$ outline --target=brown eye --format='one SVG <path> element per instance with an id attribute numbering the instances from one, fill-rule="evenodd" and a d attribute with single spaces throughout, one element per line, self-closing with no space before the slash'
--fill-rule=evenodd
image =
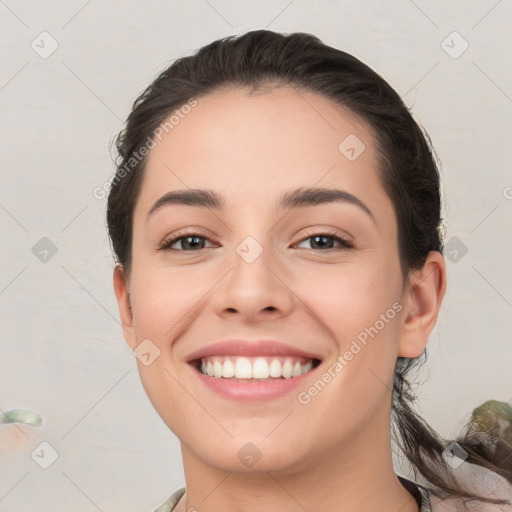
<path id="1" fill-rule="evenodd" d="M 211 242 L 205 237 L 201 236 L 197 234 L 188 234 L 188 235 L 176 237 L 172 239 L 164 241 L 158 249 L 166 251 L 182 252 L 186 252 L 197 251 L 205 248 L 205 242 Z M 172 246 L 177 245 L 177 248 Z"/>
<path id="2" fill-rule="evenodd" d="M 310 247 L 304 247 L 307 248 L 324 250 L 335 249 L 336 247 L 336 243 L 338 243 L 338 247 L 346 249 L 353 248 L 353 245 L 349 242 L 341 237 L 335 235 L 325 234 L 315 234 L 303 239 L 299 244 L 310 241 L 309 242 Z"/>

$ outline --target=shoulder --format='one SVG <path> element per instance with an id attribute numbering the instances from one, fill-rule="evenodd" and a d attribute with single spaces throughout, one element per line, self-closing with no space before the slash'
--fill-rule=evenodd
<path id="1" fill-rule="evenodd" d="M 157 508 L 154 512 L 171 512 L 185 492 L 185 487 L 183 487 L 174 492 L 161 506 Z"/>
<path id="2" fill-rule="evenodd" d="M 416 499 L 420 508 L 420 512 L 434 512 L 431 507 L 429 490 L 424 486 L 405 477 L 397 474 L 398 479 L 402 484 Z"/>
<path id="3" fill-rule="evenodd" d="M 414 491 L 415 487 L 422 498 L 420 512 L 512 512 L 512 505 L 500 505 L 474 500 L 465 500 L 459 497 L 441 498 L 432 493 L 426 486 L 397 475 L 402 484 L 413 494 L 417 496 Z M 477 465 L 466 463 L 457 468 L 456 476 L 462 487 L 472 492 L 488 498 L 508 500 L 512 503 L 512 485 L 505 479 L 493 472 Z"/>
<path id="4" fill-rule="evenodd" d="M 474 500 L 467 500 L 466 502 L 461 498 L 453 498 L 441 499 L 435 496 L 431 496 L 432 512 L 512 512 L 512 484 L 496 473 L 481 466 L 469 463 L 464 463 L 455 470 L 457 478 L 462 487 L 482 496 L 494 499 L 509 500 L 511 504 L 500 505 Z"/>
<path id="5" fill-rule="evenodd" d="M 416 498 L 421 505 L 420 512 L 434 512 L 430 507 L 429 494 L 427 489 L 421 485 L 406 478 L 401 476 L 397 476 L 402 483 Z M 186 489 L 183 487 L 174 492 L 161 506 L 153 512 L 171 512 L 184 494 Z"/>
<path id="6" fill-rule="evenodd" d="M 397 476 L 402 484 L 416 499 L 420 507 L 420 512 L 512 512 L 512 505 L 494 505 L 475 501 L 464 504 L 464 500 L 460 498 L 441 499 L 431 493 L 427 487 L 398 474 Z M 512 485 L 503 478 L 496 474 L 473 464 L 463 464 L 464 470 L 459 476 L 462 483 L 475 492 L 489 497 L 512 500 Z M 161 506 L 153 512 L 171 512 L 184 494 L 186 489 L 183 487 L 175 491 Z"/>

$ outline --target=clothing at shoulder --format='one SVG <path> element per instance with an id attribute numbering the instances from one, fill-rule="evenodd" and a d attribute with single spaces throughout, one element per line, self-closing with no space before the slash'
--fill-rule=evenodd
<path id="1" fill-rule="evenodd" d="M 476 502 L 468 503 L 464 508 L 463 500 L 459 498 L 441 499 L 431 494 L 427 488 L 420 484 L 400 475 L 396 475 L 403 486 L 415 497 L 421 512 L 512 512 L 512 505 L 493 505 L 486 503 Z M 473 464 L 465 463 L 457 469 L 460 482 L 466 487 L 481 495 L 508 500 L 512 503 L 512 485 L 506 479 L 487 469 Z M 153 512 L 170 512 L 174 510 L 177 504 L 185 492 L 185 486 L 174 492 L 170 498 Z"/>
<path id="2" fill-rule="evenodd" d="M 465 463 L 457 468 L 457 479 L 462 488 L 469 489 L 475 494 L 484 497 L 496 499 L 507 500 L 512 503 L 512 485 L 505 479 L 496 473 L 478 465 Z M 492 504 L 481 500 L 465 501 L 464 498 L 455 496 L 447 498 L 441 498 L 436 496 L 420 484 L 412 483 L 425 495 L 426 501 L 425 510 L 432 512 L 512 512 L 512 506 L 509 504 Z M 404 486 L 413 494 L 415 493 L 405 484 L 403 479 L 399 476 Z"/>
<path id="3" fill-rule="evenodd" d="M 153 512 L 171 512 L 175 507 L 185 492 L 185 487 L 183 487 L 174 492 L 161 506 Z"/>
<path id="4" fill-rule="evenodd" d="M 419 484 L 400 475 L 396 475 L 401 483 L 415 498 L 420 508 L 420 512 L 432 512 L 429 493 L 428 489 Z"/>
<path id="5" fill-rule="evenodd" d="M 428 490 L 419 484 L 416 483 L 401 476 L 397 476 L 401 482 L 415 497 L 420 507 L 420 512 L 432 512 L 430 505 Z M 169 512 L 173 511 L 175 507 L 185 492 L 185 488 L 183 487 L 174 492 L 169 499 L 153 512 Z"/>

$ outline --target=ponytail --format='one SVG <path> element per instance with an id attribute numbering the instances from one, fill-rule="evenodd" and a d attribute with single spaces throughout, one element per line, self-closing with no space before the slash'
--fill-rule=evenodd
<path id="1" fill-rule="evenodd" d="M 416 398 L 407 376 L 412 369 L 420 364 L 422 357 L 415 359 L 399 358 L 395 368 L 392 408 L 392 430 L 395 441 L 411 465 L 415 474 L 419 473 L 430 484 L 429 489 L 432 494 L 441 498 L 449 498 L 458 497 L 467 500 L 476 500 L 491 504 L 502 505 L 512 504 L 509 500 L 492 498 L 477 494 L 465 488 L 448 461 L 453 454 L 467 463 L 474 464 L 495 472 L 512 484 L 512 407 L 505 403 L 492 400 L 484 403 L 473 411 L 471 418 L 458 438 L 451 442 L 443 439 L 414 411 L 413 406 Z M 425 351 L 423 359 L 427 358 Z"/>

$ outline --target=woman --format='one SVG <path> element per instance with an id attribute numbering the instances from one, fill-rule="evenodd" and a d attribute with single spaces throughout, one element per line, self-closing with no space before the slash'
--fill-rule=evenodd
<path id="1" fill-rule="evenodd" d="M 155 409 L 181 442 L 186 484 L 158 510 L 203 511 L 429 511 L 436 498 L 483 498 L 486 506 L 507 506 L 494 494 L 483 497 L 454 478 L 453 461 L 468 458 L 506 477 L 504 471 L 460 443 L 447 447 L 412 410 L 407 372 L 421 360 L 445 293 L 446 273 L 440 230 L 439 174 L 430 144 L 395 91 L 382 78 L 357 59 L 304 33 L 286 35 L 260 30 L 210 43 L 195 55 L 174 61 L 139 97 L 117 142 L 120 158 L 108 201 L 107 222 L 117 262 L 113 278 L 125 339 L 137 357 L 141 381 Z M 390 415 L 405 455 L 430 485 L 421 485 L 396 474 L 392 464 Z"/>

